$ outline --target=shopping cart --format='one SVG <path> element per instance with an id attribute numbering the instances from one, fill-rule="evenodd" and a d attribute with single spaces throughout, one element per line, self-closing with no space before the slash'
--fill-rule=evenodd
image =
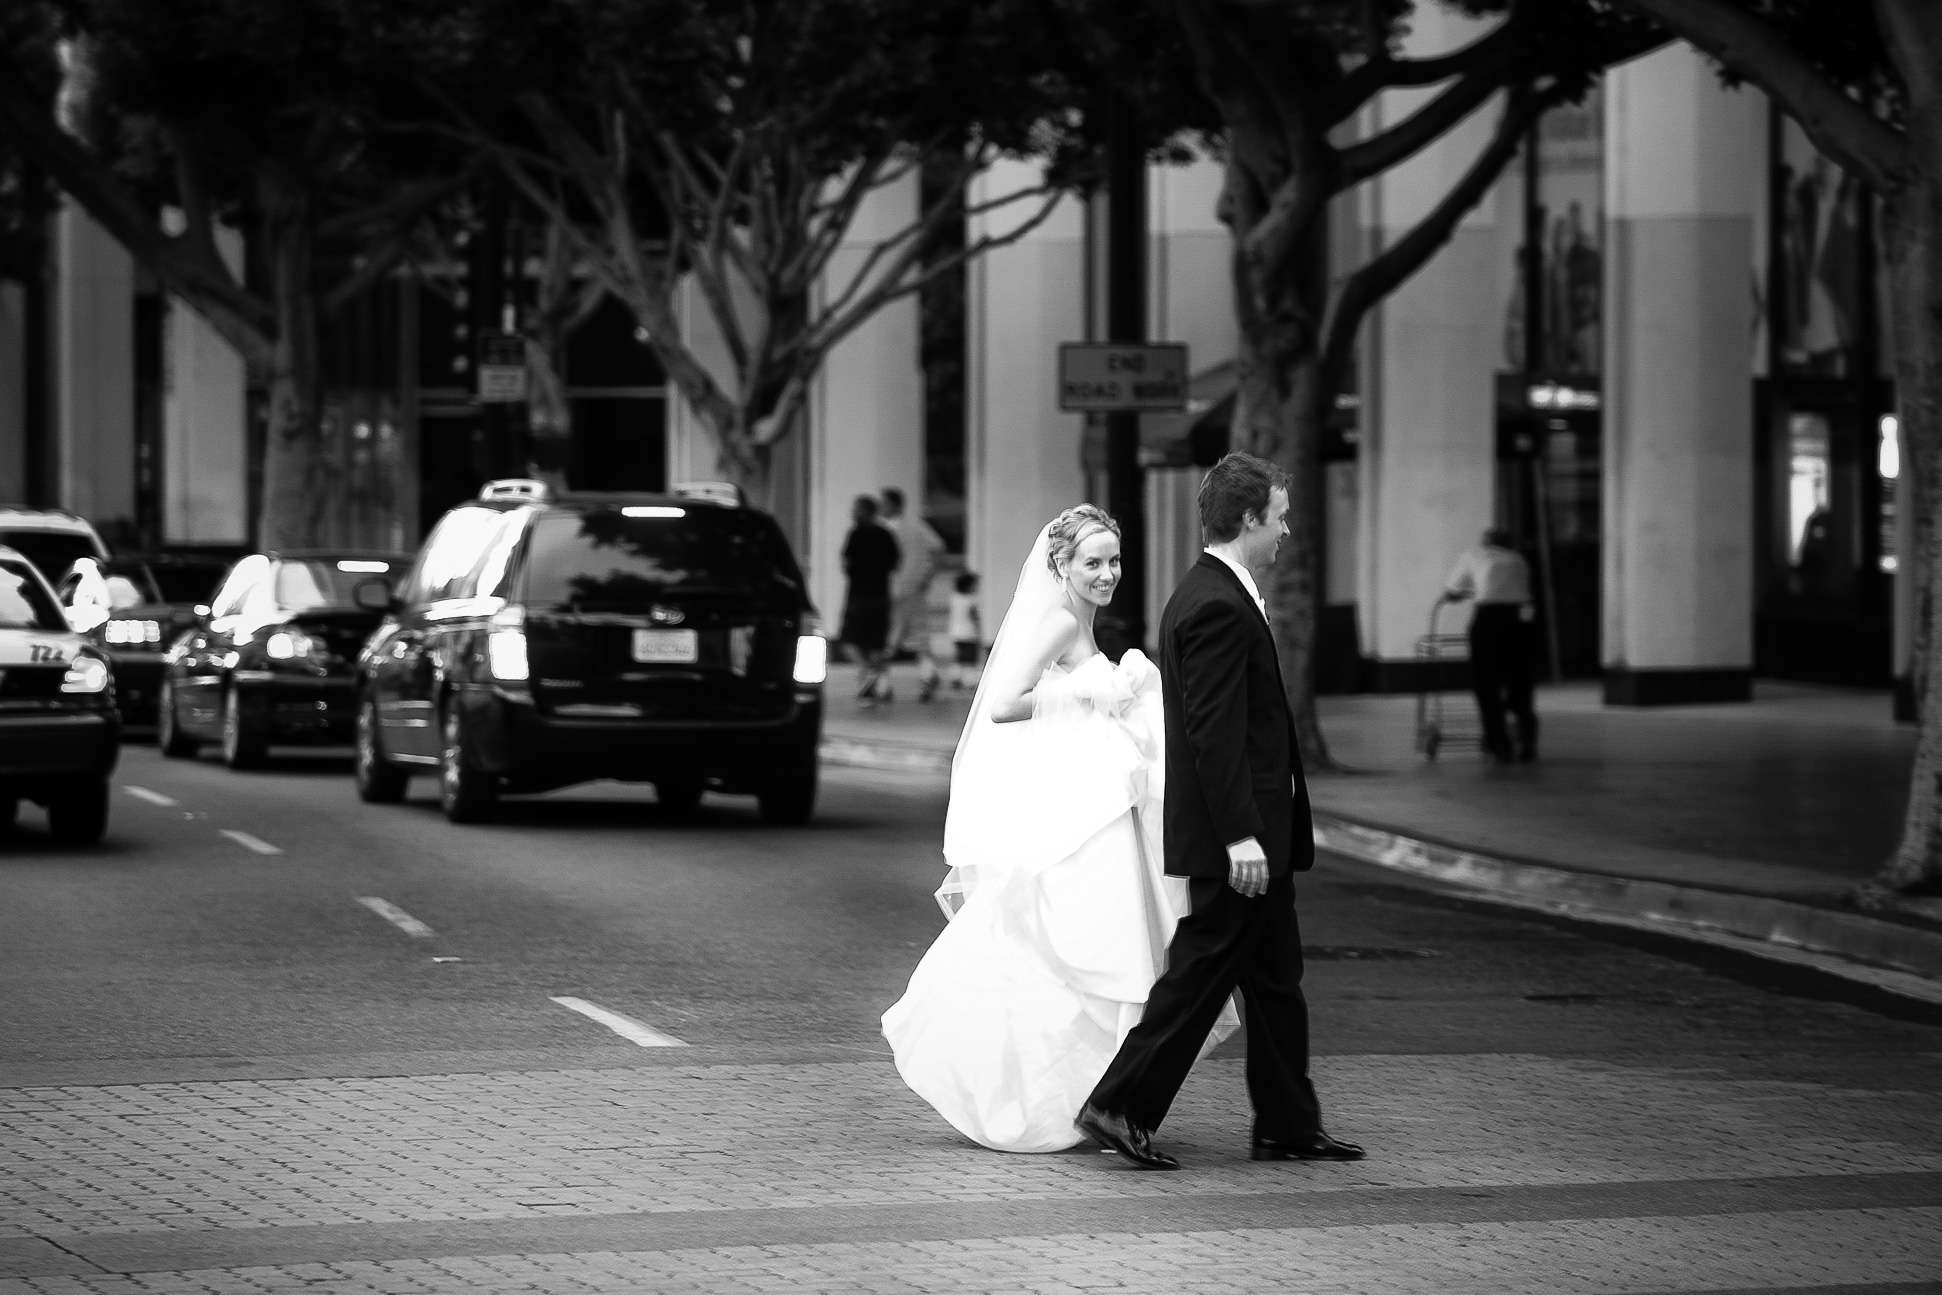
<path id="1" fill-rule="evenodd" d="M 1448 603 L 1440 597 L 1431 606 L 1427 633 L 1415 640 L 1415 658 L 1424 665 L 1416 712 L 1415 745 L 1427 760 L 1434 761 L 1441 749 L 1454 745 L 1482 746 L 1481 723 L 1475 719 L 1474 706 L 1446 706 L 1446 695 L 1455 693 L 1464 698 L 1469 695 L 1469 642 L 1467 633 L 1439 632 L 1439 617 Z M 1469 715 L 1468 721 L 1456 718 L 1460 715 Z"/>

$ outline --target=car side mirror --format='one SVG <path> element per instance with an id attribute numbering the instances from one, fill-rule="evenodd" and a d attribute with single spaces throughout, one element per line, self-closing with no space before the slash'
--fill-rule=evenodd
<path id="1" fill-rule="evenodd" d="M 357 582 L 352 589 L 352 602 L 358 607 L 365 610 L 388 613 L 396 610 L 399 604 L 390 581 L 384 577 L 370 577 Z"/>

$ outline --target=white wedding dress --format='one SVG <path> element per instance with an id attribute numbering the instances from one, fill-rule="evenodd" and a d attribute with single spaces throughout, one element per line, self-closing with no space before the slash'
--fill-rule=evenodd
<path id="1" fill-rule="evenodd" d="M 903 1079 L 957 1130 L 986 1147 L 1013 1152 L 1054 1152 L 1081 1141 L 1073 1119 L 1140 1014 L 1188 897 L 1184 879 L 1165 877 L 1162 867 L 1163 729 L 1158 670 L 1142 653 L 1130 649 L 1117 666 L 1098 654 L 1069 670 L 1054 664 L 1034 687 L 1034 718 L 996 725 L 974 707 L 967 734 L 981 742 L 978 765 L 955 770 L 946 851 L 952 870 L 938 896 L 951 920 L 916 968 L 903 997 L 884 1014 L 882 1026 Z M 1239 1024 L 1231 1002 L 1207 1047 Z"/>

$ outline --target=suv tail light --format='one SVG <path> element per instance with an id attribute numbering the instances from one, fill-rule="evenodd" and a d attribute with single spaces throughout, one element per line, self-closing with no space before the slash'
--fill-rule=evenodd
<path id="1" fill-rule="evenodd" d="M 530 677 L 526 636 L 524 631 L 525 611 L 524 606 L 514 605 L 501 608 L 491 618 L 487 642 L 488 665 L 492 678 L 500 682 L 525 683 Z"/>
<path id="2" fill-rule="evenodd" d="M 828 654 L 828 643 L 816 618 L 805 615 L 799 627 L 793 675 L 794 681 L 801 685 L 821 685 L 827 680 Z"/>

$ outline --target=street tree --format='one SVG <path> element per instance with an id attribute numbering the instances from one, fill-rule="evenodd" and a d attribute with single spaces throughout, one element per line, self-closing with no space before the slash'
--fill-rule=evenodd
<path id="1" fill-rule="evenodd" d="M 1729 79 L 1756 84 L 1796 121 L 1824 155 L 1873 189 L 1880 204 L 1896 398 L 1914 531 L 1915 643 L 1911 663 L 1920 727 L 1902 833 L 1896 853 L 1858 897 L 1872 904 L 1897 891 L 1932 890 L 1942 883 L 1942 676 L 1934 658 L 1942 639 L 1942 326 L 1942 80 L 1942 6 L 1923 0 L 1619 0 L 1625 9 L 1650 17 L 1715 61 Z"/>
<path id="2" fill-rule="evenodd" d="M 275 544 L 314 542 L 326 534 L 341 485 L 323 443 L 325 395 L 319 339 L 327 317 L 392 271 L 405 256 L 412 227 L 466 181 L 467 159 L 390 131 L 392 86 L 410 83 L 384 37 L 384 4 L 365 0 L 189 0 L 163 7 L 135 0 L 6 0 L 8 43 L 0 47 L 0 120 L 16 146 L 158 279 L 236 348 L 268 395 L 260 542 Z M 247 261 L 234 266 L 219 249 L 224 228 L 246 232 Z"/>
<path id="3" fill-rule="evenodd" d="M 462 5 L 423 0 L 421 49 L 444 52 L 435 76 L 453 133 L 491 154 L 523 198 L 576 238 L 578 254 L 633 316 L 672 384 L 712 438 L 721 470 L 760 499 L 770 498 L 775 447 L 801 428 L 813 381 L 830 351 L 880 309 L 1035 229 L 1083 178 L 1100 114 L 1089 109 L 1092 21 L 1114 7 L 1091 0 L 934 0 L 768 0 L 727 6 L 704 0 L 474 0 Z M 910 196 L 888 234 L 849 256 L 844 243 L 866 201 L 891 189 Z M 1158 152 L 1181 125 L 1181 77 L 1153 94 L 1168 110 L 1148 115 L 1149 141 Z M 682 318 L 683 291 L 699 298 L 726 360 L 724 369 Z M 977 184 L 999 158 L 1032 158 L 1028 179 L 996 192 Z M 978 232 L 955 246 L 938 239 L 939 231 L 962 219 Z"/>
<path id="4" fill-rule="evenodd" d="M 1321 443 L 1326 417 L 1351 377 L 1357 334 L 1369 311 L 1429 261 L 1499 178 L 1545 110 L 1580 98 L 1604 69 L 1665 42 L 1656 26 L 1583 0 L 1460 0 L 1443 6 L 1495 21 L 1467 45 L 1429 57 L 1399 55 L 1411 18 L 1431 4 L 1424 0 L 1173 0 L 1206 96 L 1217 105 L 1224 128 L 1225 181 L 1218 213 L 1233 235 L 1232 275 L 1240 338 L 1231 444 L 1276 462 L 1291 478 L 1290 542 L 1265 591 L 1306 766 L 1332 765 L 1315 706 L 1316 644 L 1320 608 L 1324 505 Z M 1328 264 L 1327 213 L 1332 200 L 1392 170 L 1494 105 L 1496 127 L 1466 169 L 1415 227 L 1354 268 Z M 1360 129 L 1365 111 L 1383 91 L 1430 90 L 1422 106 L 1379 131 Z"/>

